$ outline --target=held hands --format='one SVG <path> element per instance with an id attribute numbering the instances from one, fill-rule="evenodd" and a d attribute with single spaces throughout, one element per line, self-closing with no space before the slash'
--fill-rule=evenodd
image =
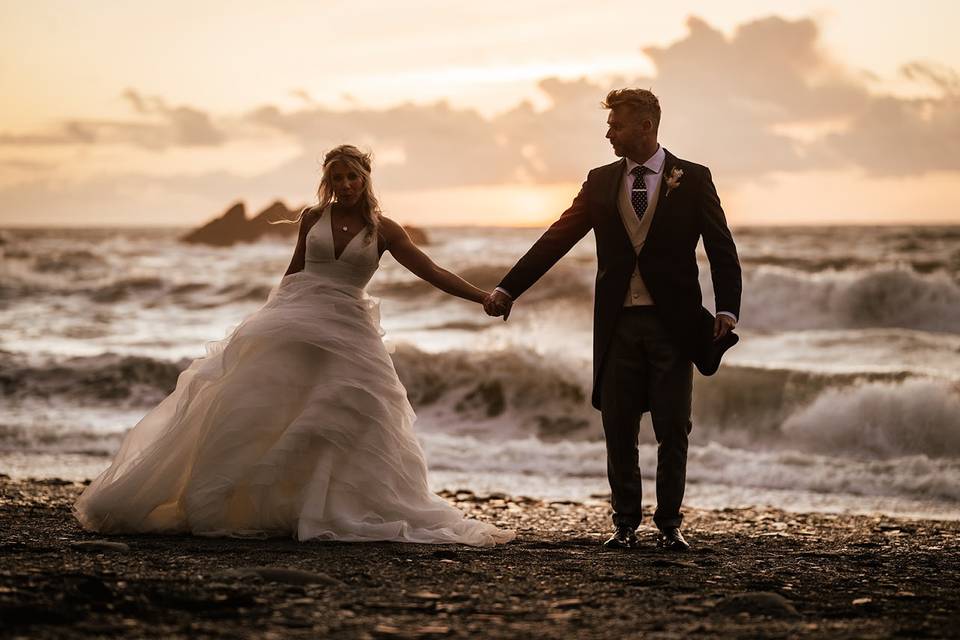
<path id="1" fill-rule="evenodd" d="M 730 316 L 723 314 L 718 314 L 715 319 L 714 326 L 714 333 L 713 337 L 714 341 L 718 340 L 728 334 L 731 330 L 735 328 L 735 322 Z"/>
<path id="2" fill-rule="evenodd" d="M 508 319 L 512 306 L 513 302 L 511 298 L 501 291 L 495 290 L 487 295 L 482 304 L 485 312 L 489 315 L 495 317 L 502 316 L 504 321 Z"/>

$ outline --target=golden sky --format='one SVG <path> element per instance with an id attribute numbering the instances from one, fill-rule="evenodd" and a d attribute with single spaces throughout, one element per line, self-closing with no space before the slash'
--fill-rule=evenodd
<path id="1" fill-rule="evenodd" d="M 791 1 L 770 12 L 768 2 L 741 0 L 660 3 L 645 12 L 631 2 L 487 1 L 482 3 L 325 1 L 215 2 L 171 0 L 163 3 L 0 0 L 0 225 L 190 225 L 204 221 L 241 199 L 252 213 L 278 198 L 293 206 L 311 201 L 323 150 L 350 141 L 375 151 L 375 183 L 386 211 L 401 221 L 424 224 L 543 224 L 564 210 L 589 168 L 615 159 L 603 137 L 606 114 L 597 104 L 611 87 L 643 85 L 659 95 L 664 111 L 660 142 L 678 156 L 711 166 L 732 224 L 960 222 L 960 44 L 951 30 L 960 22 L 960 4 L 944 1 Z"/>

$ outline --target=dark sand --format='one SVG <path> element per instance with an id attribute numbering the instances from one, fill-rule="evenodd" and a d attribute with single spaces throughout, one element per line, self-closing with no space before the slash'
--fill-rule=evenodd
<path id="1" fill-rule="evenodd" d="M 599 546 L 609 529 L 608 508 L 602 504 L 566 504 L 461 493 L 444 496 L 476 517 L 518 530 L 518 540 L 506 546 L 482 549 L 459 546 L 239 540 L 156 536 L 110 537 L 119 549 L 75 546 L 79 542 L 105 539 L 83 531 L 68 511 L 83 485 L 54 480 L 14 481 L 0 475 L 0 633 L 3 637 L 50 638 L 134 637 L 139 638 L 289 637 L 374 638 L 813 638 L 960 637 L 960 523 L 841 515 L 793 514 L 767 508 L 712 511 L 688 509 L 684 530 L 694 549 L 685 555 L 656 550 L 653 530 L 641 528 L 642 550 L 608 552 Z M 265 567 L 300 570 L 254 572 Z"/>

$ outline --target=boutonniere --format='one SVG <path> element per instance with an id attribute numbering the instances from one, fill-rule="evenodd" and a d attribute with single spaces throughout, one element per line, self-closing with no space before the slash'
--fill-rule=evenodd
<path id="1" fill-rule="evenodd" d="M 668 197 L 672 190 L 680 186 L 680 180 L 684 173 L 682 169 L 676 166 L 671 168 L 665 179 L 667 190 L 664 197 Z"/>

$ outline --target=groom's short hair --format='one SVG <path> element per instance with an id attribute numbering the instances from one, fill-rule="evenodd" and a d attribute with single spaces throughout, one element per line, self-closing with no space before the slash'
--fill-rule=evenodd
<path id="1" fill-rule="evenodd" d="M 650 117 L 656 129 L 659 125 L 661 116 L 661 109 L 658 98 L 649 90 L 636 88 L 623 88 L 610 91 L 602 103 L 603 108 L 612 109 L 619 107 L 627 108 L 635 115 L 641 117 Z"/>

